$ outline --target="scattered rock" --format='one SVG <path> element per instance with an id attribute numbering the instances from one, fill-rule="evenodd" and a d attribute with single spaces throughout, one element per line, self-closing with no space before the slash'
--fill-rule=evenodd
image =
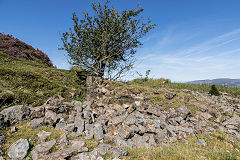
<path id="1" fill-rule="evenodd" d="M 44 124 L 44 117 L 41 118 L 33 119 L 31 123 L 31 128 L 34 129 L 35 129 Z"/>
<path id="2" fill-rule="evenodd" d="M 202 139 L 197 139 L 196 144 L 204 146 L 207 146 L 207 143 Z"/>
<path id="3" fill-rule="evenodd" d="M 15 142 L 11 145 L 7 151 L 7 155 L 12 159 L 23 159 L 27 154 L 28 148 L 29 150 L 29 145 L 28 140 L 24 139 L 19 139 L 19 140 Z"/>
<path id="4" fill-rule="evenodd" d="M 176 95 L 176 93 L 172 93 L 170 92 L 165 94 L 165 98 L 169 100 L 173 99 Z"/>
<path id="5" fill-rule="evenodd" d="M 104 138 L 103 129 L 101 124 L 97 123 L 94 125 L 94 138 L 98 140 L 100 140 Z"/>
<path id="6" fill-rule="evenodd" d="M 47 154 L 56 143 L 56 141 L 54 140 L 53 140 L 46 142 L 41 142 L 43 143 L 39 144 L 33 148 L 32 153 L 31 151 L 31 156 L 33 160 L 39 160 L 45 157 Z"/>
<path id="7" fill-rule="evenodd" d="M 49 137 L 51 134 L 51 132 L 47 132 L 42 130 L 43 131 L 41 131 L 36 135 L 38 136 L 40 141 L 45 141 L 47 137 Z"/>
<path id="8" fill-rule="evenodd" d="M 213 116 L 206 112 L 202 113 L 201 112 L 200 116 L 207 120 L 208 120 L 213 117 Z"/>
<path id="9" fill-rule="evenodd" d="M 29 118 L 30 112 L 30 108 L 24 105 L 16 105 L 18 106 L 14 106 L 7 108 L 0 112 L 0 114 L 4 116 L 4 122 L 8 124 L 9 125 L 11 125 L 21 121 L 26 120 Z"/>
<path id="10" fill-rule="evenodd" d="M 37 107 L 32 107 L 31 110 L 31 114 L 30 115 L 31 119 L 44 117 L 45 115 L 45 106 L 39 106 Z"/>
<path id="11" fill-rule="evenodd" d="M 58 118 L 56 113 L 50 110 L 46 111 L 44 122 L 45 124 L 50 125 L 55 125 L 59 119 Z"/>

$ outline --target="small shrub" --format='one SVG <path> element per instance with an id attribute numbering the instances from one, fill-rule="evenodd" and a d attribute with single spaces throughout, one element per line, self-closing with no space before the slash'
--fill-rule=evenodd
<path id="1" fill-rule="evenodd" d="M 218 90 L 215 85 L 212 85 L 211 87 L 211 91 L 210 89 L 209 94 L 217 96 L 221 95 L 220 94 Z"/>

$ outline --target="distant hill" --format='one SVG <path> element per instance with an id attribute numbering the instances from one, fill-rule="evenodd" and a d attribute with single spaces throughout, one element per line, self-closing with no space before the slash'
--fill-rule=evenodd
<path id="1" fill-rule="evenodd" d="M 231 87 L 236 86 L 240 86 L 240 79 L 236 79 L 222 78 L 218 78 L 220 79 L 216 79 L 208 80 L 210 79 L 202 80 L 197 80 L 188 82 L 186 83 L 197 84 L 211 84 L 222 85 L 233 86 Z"/>
<path id="2" fill-rule="evenodd" d="M 30 45 L 29 45 L 10 35 L 6 35 L 2 33 L 0 33 L 0 51 L 1 51 L 12 56 L 17 57 L 26 58 L 24 59 L 30 60 L 41 63 L 46 64 L 51 67 L 53 66 L 53 65 L 49 58 L 46 54 L 41 51 L 37 49 L 35 49 Z"/>

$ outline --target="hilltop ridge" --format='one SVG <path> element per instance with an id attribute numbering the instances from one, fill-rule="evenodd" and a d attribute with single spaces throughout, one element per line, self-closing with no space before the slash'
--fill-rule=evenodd
<path id="1" fill-rule="evenodd" d="M 39 49 L 35 49 L 30 45 L 25 43 L 14 37 L 10 35 L 6 35 L 0 32 L 0 51 L 15 57 L 20 57 L 40 63 L 46 64 L 48 66 L 52 67 L 53 65 L 48 56 L 40 50 Z"/>
<path id="2" fill-rule="evenodd" d="M 232 87 L 236 86 L 240 86 L 240 79 L 236 79 L 224 78 L 219 78 L 215 79 L 211 79 L 213 80 L 209 79 L 203 80 L 197 80 L 188 82 L 186 83 L 197 84 L 210 84 L 223 85 L 232 86 Z"/>

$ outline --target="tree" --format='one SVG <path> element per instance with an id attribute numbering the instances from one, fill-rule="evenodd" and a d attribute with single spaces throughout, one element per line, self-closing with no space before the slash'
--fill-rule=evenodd
<path id="1" fill-rule="evenodd" d="M 72 19 L 75 25 L 67 32 L 63 33 L 61 38 L 63 45 L 62 49 L 68 51 L 69 61 L 73 66 L 78 66 L 92 74 L 98 76 L 107 78 L 112 80 L 116 80 L 122 76 L 133 67 L 135 60 L 135 55 L 136 51 L 135 49 L 141 45 L 140 39 L 150 30 L 156 25 L 152 25 L 150 19 L 146 20 L 138 15 L 144 10 L 140 7 L 130 10 L 125 10 L 121 12 L 116 9 L 112 6 L 110 6 L 110 0 L 103 3 L 94 1 L 92 4 L 92 8 L 95 14 L 92 16 L 86 11 L 83 12 L 83 19 L 79 20 L 78 16 L 74 12 Z"/>
<path id="2" fill-rule="evenodd" d="M 220 94 L 218 90 L 215 85 L 212 85 L 211 87 L 211 91 L 210 89 L 209 94 L 217 96 L 221 95 Z"/>

